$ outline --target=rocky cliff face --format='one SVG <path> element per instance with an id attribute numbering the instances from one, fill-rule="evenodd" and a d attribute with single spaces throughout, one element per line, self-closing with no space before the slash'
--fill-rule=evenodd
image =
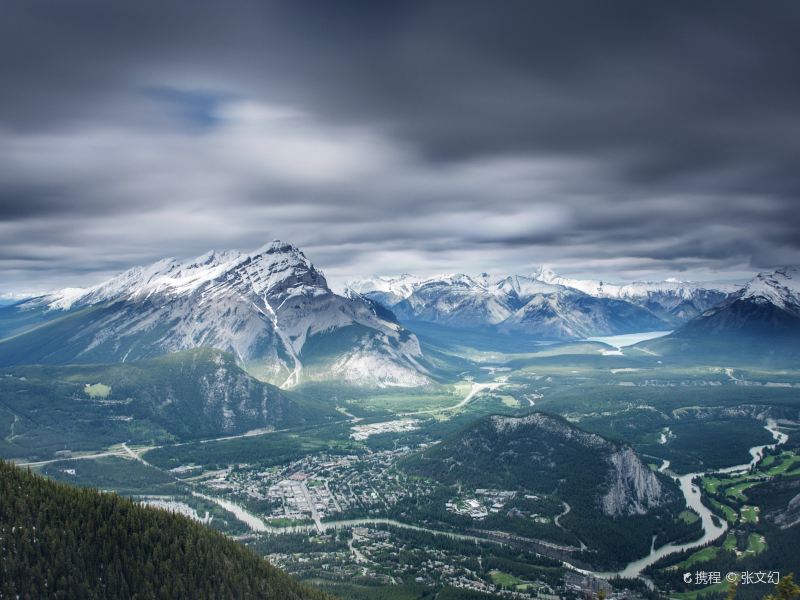
<path id="1" fill-rule="evenodd" d="M 785 510 L 775 515 L 773 519 L 776 525 L 780 526 L 783 530 L 800 524 L 800 494 L 796 494 L 789 502 Z"/>
<path id="2" fill-rule="evenodd" d="M 657 476 L 648 468 L 644 465 L 632 448 L 624 447 L 611 454 L 609 458 L 612 467 L 609 473 L 610 485 L 607 493 L 602 497 L 601 501 L 603 512 L 610 516 L 622 516 L 647 513 L 649 509 L 659 506 L 663 502 L 664 490 Z"/>

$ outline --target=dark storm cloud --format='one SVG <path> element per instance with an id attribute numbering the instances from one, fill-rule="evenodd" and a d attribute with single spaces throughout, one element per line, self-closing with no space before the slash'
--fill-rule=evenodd
<path id="1" fill-rule="evenodd" d="M 167 255 L 199 254 L 212 246 L 250 248 L 274 236 L 294 240 L 337 279 L 375 272 L 450 270 L 524 270 L 544 261 L 576 273 L 596 271 L 614 276 L 729 275 L 800 261 L 800 170 L 800 78 L 796 73 L 800 6 L 795 2 L 449 2 L 117 2 L 11 2 L 4 3 L 0 37 L 0 289 L 84 283 L 127 265 Z"/>

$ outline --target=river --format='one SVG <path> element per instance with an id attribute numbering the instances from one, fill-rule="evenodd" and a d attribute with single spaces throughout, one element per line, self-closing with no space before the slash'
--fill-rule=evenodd
<path id="1" fill-rule="evenodd" d="M 749 451 L 752 460 L 748 463 L 734 466 L 719 470 L 718 473 L 727 474 L 745 472 L 762 460 L 766 449 L 772 449 L 785 443 L 788 439 L 788 435 L 777 430 L 775 420 L 768 420 L 768 424 L 764 428 L 771 433 L 775 442 L 771 444 L 751 447 Z"/>
<path id="2" fill-rule="evenodd" d="M 271 526 L 265 521 L 234 502 L 225 499 L 196 492 L 192 492 L 194 496 L 213 502 L 231 513 L 239 520 L 244 523 L 254 532 L 278 535 L 296 533 L 308 533 L 316 530 L 323 531 L 341 529 L 369 525 L 385 525 L 405 529 L 429 533 L 459 540 L 500 544 L 498 540 L 464 534 L 443 531 L 417 526 L 386 518 L 364 518 L 312 523 L 302 525 L 275 527 Z"/>
<path id="3" fill-rule="evenodd" d="M 265 532 L 269 529 L 265 522 L 257 516 L 247 511 L 242 507 L 235 503 L 225 499 L 196 492 L 192 492 L 193 496 L 199 497 L 211 502 L 215 503 L 226 510 L 230 512 L 239 520 L 247 525 L 252 531 L 259 532 Z"/>
<path id="4" fill-rule="evenodd" d="M 493 539 L 426 528 L 386 518 L 361 518 L 355 519 L 321 522 L 319 527 L 322 531 L 344 529 L 355 527 L 371 525 L 382 525 L 422 532 L 458 540 L 495 543 L 499 545 L 499 541 Z M 318 528 L 312 524 L 285 527 L 270 527 L 265 531 L 269 534 L 306 533 Z"/>

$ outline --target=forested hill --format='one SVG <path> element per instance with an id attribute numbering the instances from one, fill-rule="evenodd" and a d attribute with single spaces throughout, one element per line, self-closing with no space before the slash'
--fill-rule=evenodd
<path id="1" fill-rule="evenodd" d="M 202 598 L 263 598 L 281 600 L 323 600 L 330 597 L 302 585 L 246 548 L 218 533 L 186 518 L 157 509 L 144 507 L 117 495 L 59 484 L 0 461 L 0 598 L 95 598 L 99 599 Z"/>

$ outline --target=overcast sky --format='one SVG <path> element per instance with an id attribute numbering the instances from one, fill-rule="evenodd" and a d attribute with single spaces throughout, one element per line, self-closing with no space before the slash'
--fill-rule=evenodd
<path id="1" fill-rule="evenodd" d="M 276 237 L 297 244 L 335 282 L 370 274 L 501 271 L 524 273 L 543 263 L 562 273 L 617 279 L 741 279 L 754 271 L 800 262 L 800 69 L 800 4 L 796 1 L 517 1 L 286 1 L 4 1 L 0 21 L 0 293 L 92 284 L 119 270 L 166 256 L 191 257 L 212 249 L 253 249 Z"/>

